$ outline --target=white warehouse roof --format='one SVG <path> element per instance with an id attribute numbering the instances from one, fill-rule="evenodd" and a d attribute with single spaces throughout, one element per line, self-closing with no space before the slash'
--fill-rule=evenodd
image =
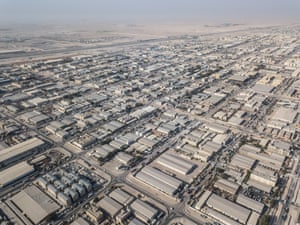
<path id="1" fill-rule="evenodd" d="M 44 193 L 38 188 L 34 186 L 30 186 L 20 192 L 14 196 L 13 196 L 11 201 L 17 206 L 20 211 L 21 209 L 21 213 L 26 215 L 35 224 L 40 224 L 45 218 L 54 213 L 60 209 L 60 206 L 53 200 Z"/>
<path id="2" fill-rule="evenodd" d="M 251 211 L 241 206 L 223 198 L 215 194 L 212 194 L 210 198 L 208 199 L 207 204 L 210 207 L 224 214 L 233 219 L 245 224 L 247 221 L 251 212 Z"/>
<path id="3" fill-rule="evenodd" d="M 21 154 L 26 154 L 45 144 L 45 142 L 40 139 L 36 137 L 35 137 L 15 145 L 0 151 L 0 164 L 3 163 L 5 163 L 7 161 L 16 161 L 18 156 L 23 155 Z"/>
<path id="4" fill-rule="evenodd" d="M 182 185 L 182 181 L 181 181 L 162 172 L 158 170 L 151 167 L 145 167 L 135 176 L 139 179 L 145 183 L 169 195 L 174 195 L 178 188 Z"/>
<path id="5" fill-rule="evenodd" d="M 145 221 L 146 222 L 153 220 L 155 218 L 159 211 L 158 210 L 147 203 L 140 200 L 141 199 L 136 199 L 131 205 L 132 210 L 135 212 L 136 216 Z"/>
<path id="6" fill-rule="evenodd" d="M 183 158 L 172 154 L 167 153 L 165 154 L 164 154 L 157 159 L 157 163 L 178 173 L 185 175 L 191 172 L 195 166 L 196 165 L 187 160 Z"/>
<path id="7" fill-rule="evenodd" d="M 34 167 L 30 165 L 26 162 L 21 162 L 4 170 L 0 172 L 0 187 L 2 187 L 8 185 L 8 184 L 17 180 L 33 172 L 34 172 Z"/>
<path id="8" fill-rule="evenodd" d="M 290 108 L 279 107 L 275 112 L 272 117 L 273 120 L 277 120 L 289 123 L 292 124 L 295 119 L 296 115 L 297 117 L 298 112 Z"/>
<path id="9" fill-rule="evenodd" d="M 260 214 L 261 214 L 264 208 L 264 204 L 259 202 L 244 195 L 240 194 L 239 194 L 236 200 L 236 202 L 242 205 L 259 213 Z"/>

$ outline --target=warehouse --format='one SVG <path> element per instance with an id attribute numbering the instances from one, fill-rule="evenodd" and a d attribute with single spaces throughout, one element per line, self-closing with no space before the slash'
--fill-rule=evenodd
<path id="1" fill-rule="evenodd" d="M 180 150 L 184 152 L 186 155 L 190 155 L 192 156 L 198 152 L 199 150 L 200 152 L 200 149 L 189 144 L 184 144 L 181 148 Z"/>
<path id="2" fill-rule="evenodd" d="M 239 150 L 241 152 L 247 152 L 258 153 L 262 150 L 259 148 L 251 145 L 245 144 L 246 145 L 242 145 Z"/>
<path id="3" fill-rule="evenodd" d="M 200 135 L 200 138 L 199 136 L 195 136 L 191 134 L 187 134 L 189 135 L 186 135 L 182 141 L 184 143 L 190 144 L 191 145 L 195 147 L 197 147 L 199 143 L 200 143 L 202 139 Z"/>
<path id="4" fill-rule="evenodd" d="M 162 172 L 158 170 L 151 167 L 144 167 L 136 176 L 136 178 L 153 187 L 171 196 L 173 196 L 182 185 L 182 181 L 181 181 Z"/>
<path id="5" fill-rule="evenodd" d="M 0 187 L 4 187 L 26 176 L 34 172 L 34 167 L 30 165 L 26 162 L 21 162 L 4 170 L 0 172 Z"/>
<path id="6" fill-rule="evenodd" d="M 195 155 L 192 155 L 193 158 L 201 160 L 202 162 L 206 162 L 210 159 L 211 155 L 208 153 L 204 151 L 202 151 L 199 149 L 198 151 L 193 154 Z"/>
<path id="7" fill-rule="evenodd" d="M 93 157 L 98 158 L 105 158 L 109 156 L 111 154 L 117 150 L 110 145 L 106 144 L 104 145 L 103 145 L 99 147 L 95 147 L 95 148 L 91 154 Z"/>
<path id="8" fill-rule="evenodd" d="M 271 93 L 274 89 L 275 88 L 271 86 L 266 84 L 256 83 L 258 84 L 254 84 L 256 85 L 252 87 L 252 90 L 258 93 L 265 94 Z"/>
<path id="9" fill-rule="evenodd" d="M 292 124 L 294 121 L 298 113 L 298 112 L 290 108 L 280 107 L 274 113 L 272 117 L 273 120 L 276 120 L 288 123 L 288 124 Z"/>
<path id="10" fill-rule="evenodd" d="M 138 144 L 139 143 L 148 147 L 152 149 L 158 144 L 158 141 L 150 139 L 151 138 L 146 137 L 142 137 L 142 138 L 138 140 Z"/>
<path id="11" fill-rule="evenodd" d="M 208 198 L 209 198 L 212 193 L 211 191 L 207 190 L 203 193 L 202 194 L 195 206 L 195 209 L 200 210 L 206 202 Z"/>
<path id="12" fill-rule="evenodd" d="M 226 133 L 228 132 L 228 128 L 224 126 L 210 123 L 207 124 L 206 123 L 204 127 L 209 130 L 213 132 L 220 133 Z"/>
<path id="13" fill-rule="evenodd" d="M 287 156 L 291 153 L 290 152 L 291 144 L 286 142 L 284 142 L 280 140 L 273 140 L 268 147 L 267 151 L 271 153 L 276 153 L 280 155 Z"/>
<path id="14" fill-rule="evenodd" d="M 119 150 L 124 149 L 127 147 L 128 147 L 128 145 L 118 139 L 114 139 L 116 140 L 113 140 L 108 144 L 114 148 Z"/>
<path id="15" fill-rule="evenodd" d="M 134 151 L 144 153 L 150 152 L 150 148 L 144 145 L 137 142 L 133 144 L 126 150 L 129 152 L 130 152 Z"/>
<path id="16" fill-rule="evenodd" d="M 219 180 L 215 182 L 214 187 L 220 189 L 220 190 L 228 193 L 232 195 L 235 195 L 237 192 L 240 186 L 236 183 L 223 179 L 219 179 Z"/>
<path id="17" fill-rule="evenodd" d="M 132 133 L 127 133 L 127 134 L 123 136 L 119 136 L 114 139 L 119 140 L 117 141 L 122 142 L 124 144 L 129 146 L 130 145 L 134 143 L 139 137 L 136 135 Z"/>
<path id="18" fill-rule="evenodd" d="M 114 190 L 109 194 L 109 198 L 110 197 L 117 201 L 121 204 L 125 206 L 127 206 L 134 198 L 134 197 L 126 192 L 119 188 Z"/>
<path id="19" fill-rule="evenodd" d="M 135 158 L 129 154 L 124 152 L 118 152 L 116 156 L 115 155 L 115 159 L 121 163 L 121 164 L 125 165 L 129 165 L 133 162 Z"/>
<path id="20" fill-rule="evenodd" d="M 146 225 L 144 223 L 139 220 L 135 218 L 133 219 L 132 219 L 128 225 Z"/>
<path id="21" fill-rule="evenodd" d="M 78 137 L 74 140 L 71 143 L 75 146 L 83 150 L 83 149 L 87 149 L 96 144 L 97 142 L 97 138 L 95 138 L 95 137 L 91 135 L 86 133 L 86 134 L 83 135 Z"/>
<path id="22" fill-rule="evenodd" d="M 258 181 L 254 179 L 251 179 L 251 176 L 247 183 L 250 186 L 256 187 L 255 188 L 263 191 L 267 193 L 270 193 L 272 189 L 272 186 L 266 184 L 262 182 Z"/>
<path id="23" fill-rule="evenodd" d="M 208 200 L 207 203 L 208 206 L 216 210 L 233 219 L 245 224 L 247 221 L 250 215 L 251 211 L 247 209 L 221 197 L 215 194 L 212 194 Z"/>
<path id="24" fill-rule="evenodd" d="M 279 156 L 281 155 L 277 155 L 273 153 L 270 155 L 263 153 L 256 153 L 249 151 L 242 150 L 244 151 L 239 150 L 241 154 L 253 159 L 259 161 L 259 164 L 263 165 L 264 167 L 269 168 L 276 171 L 276 170 L 280 170 L 282 165 L 284 162 L 285 158 L 284 156 L 280 157 Z"/>
<path id="25" fill-rule="evenodd" d="M 123 126 L 124 128 L 124 124 L 120 122 L 116 121 L 112 121 L 104 125 L 103 126 L 104 129 L 110 132 L 114 132 L 122 128 Z"/>
<path id="26" fill-rule="evenodd" d="M 159 210 L 151 206 L 147 203 L 140 200 L 141 199 L 136 199 L 131 205 L 131 209 L 132 209 L 136 217 L 140 219 L 144 222 L 148 224 L 151 224 L 152 221 L 155 220 L 159 213 Z"/>
<path id="27" fill-rule="evenodd" d="M 79 218 L 72 222 L 70 225 L 89 225 L 91 224 L 87 222 L 84 218 L 80 217 Z"/>
<path id="28" fill-rule="evenodd" d="M 26 188 L 14 196 L 12 198 L 8 203 L 11 208 L 15 212 L 21 217 L 26 217 L 32 221 L 32 224 L 40 224 L 52 215 L 56 213 L 61 207 L 53 200 L 36 187 L 35 186 L 31 186 Z"/>
<path id="29" fill-rule="evenodd" d="M 7 148 L 3 150 L 0 151 L 0 167 L 4 166 L 19 160 L 29 155 L 34 153 L 34 151 L 39 150 L 44 147 L 45 147 L 45 142 L 37 137 L 34 137 L 30 139 L 23 142 Z"/>
<path id="30" fill-rule="evenodd" d="M 123 206 L 113 199 L 109 197 L 106 196 L 100 200 L 97 204 L 98 205 L 96 206 L 101 208 L 113 218 L 118 214 L 123 207 Z"/>
<path id="31" fill-rule="evenodd" d="M 51 118 L 43 114 L 39 114 L 41 115 L 35 116 L 29 119 L 29 121 L 30 123 L 36 125 L 34 126 L 39 126 L 51 120 Z"/>
<path id="32" fill-rule="evenodd" d="M 222 214 L 213 209 L 209 208 L 205 208 L 204 212 L 208 215 L 214 218 L 219 221 L 223 224 L 228 225 L 242 225 L 242 224 Z"/>
<path id="33" fill-rule="evenodd" d="M 147 106 L 141 109 L 139 109 L 131 113 L 131 116 L 139 119 L 145 117 L 154 113 L 155 111 L 156 113 L 156 108 L 152 106 Z"/>
<path id="34" fill-rule="evenodd" d="M 252 169 L 253 166 L 255 162 L 255 159 L 250 158 L 246 156 L 242 155 L 238 153 L 236 154 L 232 157 L 230 165 L 233 167 L 236 167 L 242 169 L 248 170 Z"/>
<path id="35" fill-rule="evenodd" d="M 200 147 L 202 151 L 204 151 L 210 154 L 211 155 L 215 153 L 216 152 L 220 151 L 222 149 L 222 145 L 212 141 L 208 141 Z"/>
<path id="36" fill-rule="evenodd" d="M 211 155 L 211 153 L 209 153 L 193 146 L 189 144 L 186 144 L 182 146 L 180 150 L 186 155 L 190 157 L 195 157 L 193 158 L 200 159 L 202 161 L 207 162 Z"/>
<path id="37" fill-rule="evenodd" d="M 247 223 L 247 225 L 257 225 L 260 217 L 260 214 L 257 213 L 253 211 L 252 212 L 249 219 Z"/>
<path id="38" fill-rule="evenodd" d="M 157 159 L 157 163 L 165 167 L 183 175 L 186 175 L 190 173 L 196 166 L 196 165 L 191 163 L 190 161 L 186 160 L 181 157 L 176 156 L 172 154 L 166 153 L 165 153 Z"/>
<path id="39" fill-rule="evenodd" d="M 255 211 L 260 214 L 261 214 L 264 208 L 264 204 L 254 200 L 255 199 L 252 199 L 244 195 L 240 194 L 239 194 L 236 200 L 236 202 L 246 207 Z"/>
<path id="40" fill-rule="evenodd" d="M 274 187 L 276 185 L 278 178 L 274 171 L 269 170 L 261 166 L 257 166 L 251 174 L 250 177 L 251 180 L 255 180 L 270 186 Z"/>

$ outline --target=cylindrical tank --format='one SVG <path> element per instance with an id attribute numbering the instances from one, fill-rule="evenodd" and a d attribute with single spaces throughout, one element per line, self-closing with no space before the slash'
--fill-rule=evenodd
<path id="1" fill-rule="evenodd" d="M 85 189 L 82 185 L 75 183 L 72 185 L 72 189 L 77 191 L 79 193 L 80 197 L 83 197 L 86 193 Z"/>
<path id="2" fill-rule="evenodd" d="M 69 186 L 73 185 L 71 184 L 73 183 L 71 179 L 65 176 L 64 175 L 61 179 L 63 183 Z"/>
<path id="3" fill-rule="evenodd" d="M 48 181 L 42 177 L 40 177 L 36 179 L 36 184 L 40 186 L 41 188 L 46 189 L 47 189 Z"/>
<path id="4" fill-rule="evenodd" d="M 71 205 L 72 203 L 71 198 L 63 193 L 61 192 L 60 191 L 57 195 L 57 199 L 65 206 Z"/>
<path id="5" fill-rule="evenodd" d="M 89 181 L 84 179 L 81 179 L 77 182 L 86 188 L 87 192 L 90 192 L 92 189 L 92 185 Z"/>
<path id="6" fill-rule="evenodd" d="M 70 188 L 66 188 L 64 191 L 65 194 L 71 197 L 72 201 L 75 202 L 79 199 L 79 194 L 77 192 Z"/>
<path id="7" fill-rule="evenodd" d="M 47 191 L 52 195 L 56 197 L 57 197 L 57 193 L 60 192 L 58 190 L 54 185 L 50 184 L 47 186 Z"/>

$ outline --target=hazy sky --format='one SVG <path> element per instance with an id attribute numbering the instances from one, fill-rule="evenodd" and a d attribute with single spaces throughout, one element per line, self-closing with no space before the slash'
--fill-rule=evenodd
<path id="1" fill-rule="evenodd" d="M 58 23 L 56 22 L 67 23 L 85 21 L 126 23 L 161 22 L 159 21 L 170 22 L 191 22 L 189 21 L 206 23 L 225 22 L 239 22 L 243 23 L 248 22 L 300 22 L 300 0 L 0 0 L 0 22 L 2 23 Z"/>

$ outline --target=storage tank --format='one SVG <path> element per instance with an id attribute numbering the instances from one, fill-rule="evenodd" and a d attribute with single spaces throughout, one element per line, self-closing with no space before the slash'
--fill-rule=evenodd
<path id="1" fill-rule="evenodd" d="M 62 191 L 63 190 L 66 188 L 65 183 L 64 185 L 61 181 L 57 180 L 54 182 L 54 186 L 60 190 Z"/>
<path id="2" fill-rule="evenodd" d="M 85 179 L 81 179 L 77 182 L 86 188 L 87 192 L 93 191 L 92 190 L 92 184 L 87 180 Z"/>
<path id="3" fill-rule="evenodd" d="M 72 189 L 77 191 L 79 193 L 80 197 L 83 197 L 86 193 L 85 189 L 82 185 L 75 183 L 72 185 Z"/>
<path id="4" fill-rule="evenodd" d="M 42 188 L 45 189 L 47 189 L 48 181 L 42 177 L 38 177 L 40 178 L 37 178 L 36 183 L 38 185 Z"/>
<path id="5" fill-rule="evenodd" d="M 47 191 L 52 195 L 56 197 L 57 197 L 57 195 L 59 191 L 58 190 L 54 185 L 50 184 L 47 186 Z"/>
<path id="6" fill-rule="evenodd" d="M 75 202 L 79 199 L 79 194 L 77 192 L 70 188 L 66 188 L 64 191 L 65 194 L 71 197 L 72 201 Z"/>
<path id="7" fill-rule="evenodd" d="M 56 177 L 51 174 L 48 174 L 44 175 L 44 178 L 50 182 L 53 183 L 56 179 Z"/>
<path id="8" fill-rule="evenodd" d="M 72 172 L 68 174 L 68 177 L 74 181 L 77 182 L 79 180 L 79 176 L 74 173 L 72 173 Z"/>
<path id="9" fill-rule="evenodd" d="M 68 206 L 72 204 L 71 198 L 63 193 L 61 192 L 60 191 L 57 195 L 57 199 L 65 206 Z"/>
<path id="10" fill-rule="evenodd" d="M 73 182 L 71 179 L 65 176 L 64 175 L 61 179 L 63 183 L 69 186 L 71 186 Z"/>

